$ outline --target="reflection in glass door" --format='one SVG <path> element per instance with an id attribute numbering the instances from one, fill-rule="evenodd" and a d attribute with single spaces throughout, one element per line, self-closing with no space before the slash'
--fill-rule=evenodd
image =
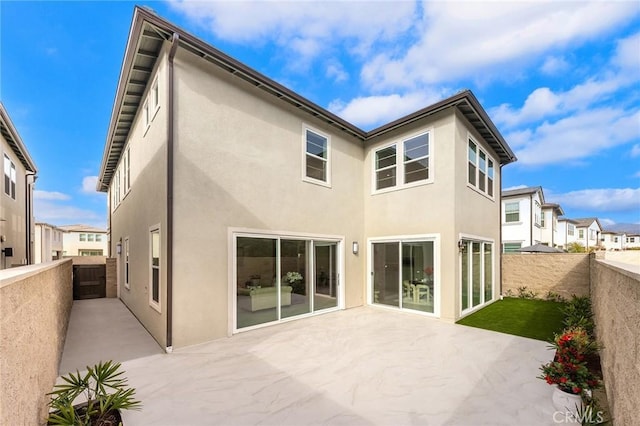
<path id="1" fill-rule="evenodd" d="M 301 238 L 296 239 L 276 236 L 252 236 L 236 236 L 235 271 L 235 305 L 236 317 L 235 328 L 239 329 L 277 321 L 284 319 L 338 307 L 339 289 L 339 241 L 317 241 Z"/>
<path id="2" fill-rule="evenodd" d="M 314 245 L 315 254 L 314 261 L 315 292 L 314 293 L 314 311 L 338 307 L 338 281 L 337 258 L 337 243 L 316 242 Z"/>
<path id="3" fill-rule="evenodd" d="M 436 293 L 435 246 L 434 241 L 409 241 L 384 242 L 372 243 L 372 300 L 373 304 L 379 304 L 429 313 L 435 313 L 435 297 Z"/>
<path id="4" fill-rule="evenodd" d="M 400 291 L 399 282 L 399 245 L 397 241 L 390 243 L 373 243 L 373 303 L 399 307 L 400 299 L 399 295 Z"/>

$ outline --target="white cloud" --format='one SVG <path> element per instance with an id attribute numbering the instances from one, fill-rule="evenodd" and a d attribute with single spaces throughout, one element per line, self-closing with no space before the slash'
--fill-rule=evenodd
<path id="1" fill-rule="evenodd" d="M 640 144 L 635 144 L 632 148 L 630 154 L 633 158 L 640 156 Z"/>
<path id="2" fill-rule="evenodd" d="M 563 72 L 568 70 L 570 68 L 570 64 L 562 57 L 550 56 L 546 58 L 544 63 L 541 68 L 541 72 L 547 75 L 557 75 Z"/>
<path id="3" fill-rule="evenodd" d="M 84 193 L 89 194 L 97 194 L 96 188 L 98 177 L 99 176 L 87 176 L 83 178 L 82 183 L 82 187 L 81 191 Z"/>
<path id="4" fill-rule="evenodd" d="M 601 224 L 606 227 L 616 224 L 617 223 L 613 220 L 606 218 L 600 218 L 598 219 Z"/>
<path id="5" fill-rule="evenodd" d="M 34 215 L 37 221 L 45 222 L 59 225 L 76 223 L 97 224 L 101 224 L 101 227 L 105 227 L 105 217 L 90 210 L 68 205 L 63 205 L 49 199 L 35 199 L 34 204 Z"/>
<path id="6" fill-rule="evenodd" d="M 394 94 L 382 96 L 371 96 L 354 98 L 346 104 L 338 100 L 331 102 L 328 109 L 348 121 L 362 127 L 369 127 L 389 122 L 390 120 L 395 119 L 416 111 L 434 103 L 442 98 L 441 94 L 433 92 L 422 91 L 422 92 L 411 93 L 404 95 Z"/>
<path id="7" fill-rule="evenodd" d="M 170 3 L 173 8 L 185 14 L 188 18 L 206 28 L 219 38 L 240 43 L 258 43 L 273 42 L 287 49 L 292 49 L 300 54 L 314 57 L 323 50 L 337 43 L 344 45 L 349 39 L 348 48 L 361 55 L 367 53 L 371 44 L 380 40 L 390 40 L 407 30 L 412 25 L 416 6 L 415 2 L 391 2 L 375 1 L 365 2 L 343 1 L 320 2 L 300 1 L 197 1 L 177 0 Z"/>
<path id="8" fill-rule="evenodd" d="M 601 212 L 614 212 L 637 211 L 640 207 L 640 188 L 625 188 L 621 189 L 588 189 L 573 191 L 561 194 L 553 194 L 548 197 L 551 202 L 560 203 L 563 207 L 574 208 L 578 208 L 582 210 L 589 210 Z"/>
<path id="9" fill-rule="evenodd" d="M 601 108 L 587 111 L 564 118 L 552 123 L 544 122 L 529 134 L 529 139 L 522 148 L 516 151 L 519 164 L 528 165 L 534 165 L 555 164 L 578 160 L 596 155 L 603 150 L 630 142 L 638 137 L 638 123 L 640 119 L 640 110 L 630 112 L 618 109 L 608 108 Z M 510 141 L 510 135 L 506 134 L 506 140 Z M 594 135 L 607 135 L 602 137 L 594 137 Z"/>
<path id="10" fill-rule="evenodd" d="M 35 190 L 33 195 L 35 200 L 56 200 L 60 201 L 64 200 L 68 200 L 71 198 L 69 195 L 59 192 L 53 191 Z"/>
<path id="11" fill-rule="evenodd" d="M 327 66 L 326 75 L 328 78 L 332 78 L 334 81 L 339 83 L 348 80 L 349 74 L 345 70 L 343 66 L 338 62 L 333 62 Z"/>
<path id="12" fill-rule="evenodd" d="M 425 2 L 423 20 L 419 29 L 421 39 L 402 55 L 389 52 L 378 55 L 365 65 L 362 72 L 362 77 L 370 87 L 380 90 L 385 89 L 414 87 L 419 84 L 431 84 L 453 81 L 458 78 L 482 74 L 484 79 L 491 75 L 497 78 L 509 76 L 508 67 L 517 67 L 519 63 L 531 62 L 540 55 L 570 44 L 576 46 L 630 20 L 637 12 L 637 6 L 631 2 Z"/>

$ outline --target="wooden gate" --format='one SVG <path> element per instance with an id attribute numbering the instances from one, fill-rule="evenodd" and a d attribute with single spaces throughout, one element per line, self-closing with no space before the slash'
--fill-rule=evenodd
<path id="1" fill-rule="evenodd" d="M 104 264 L 97 265 L 73 265 L 73 299 L 77 300 L 98 298 L 102 298 L 106 297 L 106 269 Z"/>

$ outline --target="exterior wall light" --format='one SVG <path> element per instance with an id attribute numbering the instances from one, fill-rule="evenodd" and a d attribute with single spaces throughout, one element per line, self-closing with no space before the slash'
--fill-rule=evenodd
<path id="1" fill-rule="evenodd" d="M 353 254 L 358 254 L 359 250 L 359 245 L 357 241 L 353 241 L 352 244 L 352 250 Z"/>
<path id="2" fill-rule="evenodd" d="M 117 245 L 116 243 L 116 252 L 119 256 L 121 254 L 122 250 L 122 245 L 121 241 L 118 241 Z"/>

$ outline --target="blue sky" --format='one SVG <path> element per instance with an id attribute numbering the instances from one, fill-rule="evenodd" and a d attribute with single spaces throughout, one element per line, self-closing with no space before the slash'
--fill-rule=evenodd
<path id="1" fill-rule="evenodd" d="M 166 19 L 367 131 L 467 88 L 472 89 L 520 160 L 503 168 L 503 190 L 519 186 L 543 186 L 547 202 L 559 202 L 569 218 L 597 216 L 605 227 L 614 223 L 640 223 L 640 1 L 581 2 L 440 2 L 289 1 L 279 2 L 132 2 L 122 1 L 0 2 L 0 97 L 39 169 L 35 207 L 36 219 L 58 225 L 77 223 L 106 227 L 106 195 L 94 191 L 134 5 L 147 5 Z"/>

